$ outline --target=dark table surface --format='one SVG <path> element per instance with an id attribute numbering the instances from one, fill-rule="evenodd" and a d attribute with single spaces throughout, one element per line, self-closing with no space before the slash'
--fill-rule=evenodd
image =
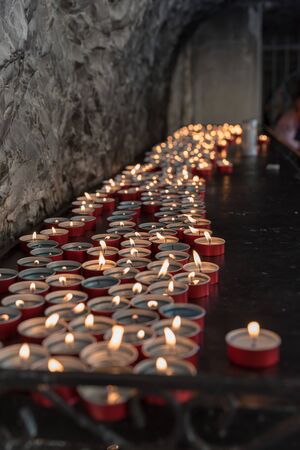
<path id="1" fill-rule="evenodd" d="M 219 286 L 212 291 L 210 297 L 200 302 L 208 311 L 204 345 L 199 360 L 199 380 L 211 380 L 211 388 L 220 384 L 219 394 L 223 392 L 222 380 L 229 379 L 250 381 L 292 379 L 297 381 L 300 367 L 300 274 L 299 270 L 300 254 L 299 236 L 300 228 L 300 183 L 295 177 L 295 169 L 280 158 L 275 160 L 282 165 L 279 172 L 266 170 L 267 157 L 244 157 L 237 151 L 234 157 L 235 162 L 234 173 L 230 176 L 214 176 L 207 184 L 207 202 L 208 218 L 212 219 L 214 234 L 226 239 L 226 255 L 221 263 L 221 278 Z M 92 440 L 92 435 L 77 426 L 60 411 L 43 409 L 33 404 L 28 396 L 21 396 L 15 392 L 1 398 L 0 422 L 3 430 L 6 423 L 6 441 L 24 433 L 24 425 L 32 439 L 38 436 L 47 440 L 33 441 L 26 447 L 38 449 L 55 448 L 76 449 L 103 448 L 98 439 Z M 226 333 L 233 329 L 246 326 L 250 320 L 260 321 L 261 326 L 277 332 L 282 336 L 282 352 L 280 366 L 262 372 L 245 370 L 234 367 L 227 360 L 224 338 Z M 256 410 L 239 416 L 232 424 L 227 424 L 233 431 L 233 436 L 226 437 L 221 429 L 220 435 L 217 426 L 223 426 L 208 406 L 202 406 L 194 417 L 197 421 L 196 430 L 215 443 L 231 443 L 237 440 L 247 442 L 278 420 L 278 416 L 257 414 Z M 150 431 L 128 428 L 128 423 L 120 424 L 117 430 L 133 439 L 143 442 L 153 439 L 171 426 L 172 419 L 170 413 L 164 414 L 155 409 L 148 411 Z M 15 267 L 17 259 L 24 255 L 15 247 L 0 262 L 1 267 Z M 282 450 L 282 435 L 277 446 L 276 424 L 272 436 L 274 445 L 267 447 Z M 298 448 L 300 437 L 291 437 L 287 448 Z M 97 231 L 107 229 L 106 222 L 99 220 Z M 0 387 L 5 387 L 10 379 L 0 376 Z M 21 384 L 25 387 L 25 374 L 21 373 Z M 23 448 L 23 439 L 15 448 Z M 281 405 L 276 414 L 281 414 L 283 410 Z M 77 442 L 86 442 L 82 445 L 74 446 Z M 180 444 L 178 448 L 191 448 Z M 270 434 L 266 440 L 270 445 Z M 57 444 L 50 439 L 60 440 Z M 259 448 L 265 448 L 262 441 Z M 201 396 L 206 390 L 200 389 Z M 275 393 L 281 389 L 275 387 Z M 93 448 L 91 442 L 97 443 Z M 166 448 L 174 448 L 169 444 Z"/>
<path id="2" fill-rule="evenodd" d="M 250 320 L 257 320 L 263 327 L 279 333 L 282 338 L 281 362 L 278 367 L 264 370 L 264 375 L 284 375 L 288 377 L 298 375 L 300 368 L 300 238 L 300 182 L 294 177 L 295 171 L 283 160 L 279 159 L 281 166 L 280 171 L 267 171 L 266 167 L 269 157 L 245 157 L 237 150 L 234 155 L 234 171 L 233 175 L 213 176 L 207 183 L 207 217 L 212 220 L 212 228 L 215 236 L 223 237 L 226 241 L 226 256 L 209 259 L 221 265 L 220 283 L 211 290 L 209 297 L 197 302 L 207 310 L 205 337 L 199 360 L 199 374 L 251 376 L 261 372 L 240 369 L 231 365 L 227 360 L 224 336 L 229 330 L 245 327 Z M 16 267 L 16 260 L 24 255 L 16 246 L 1 258 L 0 267 Z M 97 230 L 92 233 L 103 232 L 107 229 L 107 222 L 101 218 L 97 224 Z M 152 220 L 144 216 L 143 220 Z"/>

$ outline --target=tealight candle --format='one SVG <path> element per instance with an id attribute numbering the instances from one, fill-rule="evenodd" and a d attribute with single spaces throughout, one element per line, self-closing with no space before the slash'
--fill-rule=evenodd
<path id="1" fill-rule="evenodd" d="M 159 316 L 156 312 L 149 309 L 132 308 L 125 310 L 119 310 L 114 313 L 112 317 L 119 325 L 132 325 L 130 324 L 139 325 L 141 324 L 146 325 L 151 325 L 159 320 Z"/>
<path id="2" fill-rule="evenodd" d="M 162 234 L 159 232 L 158 231 L 155 235 L 150 237 L 149 240 L 152 244 L 153 252 L 157 253 L 156 252 L 158 251 L 158 247 L 160 244 L 167 243 L 177 243 L 179 240 L 176 236 L 168 235 L 167 236 Z"/>
<path id="3" fill-rule="evenodd" d="M 148 359 L 141 361 L 135 366 L 134 371 L 136 374 L 155 375 L 162 375 L 166 376 L 179 375 L 196 375 L 196 367 L 187 361 L 184 361 L 175 357 L 166 356 L 165 358 L 161 357 L 154 359 Z M 192 391 L 182 390 L 176 390 L 171 392 L 175 398 L 178 403 L 183 403 L 189 400 L 193 395 Z M 157 404 L 162 405 L 166 403 L 163 398 L 159 397 L 159 395 L 147 395 L 146 399 L 148 403 L 153 404 Z"/>
<path id="4" fill-rule="evenodd" d="M 117 285 L 121 282 L 120 281 L 114 277 L 108 276 L 97 276 L 95 277 L 88 278 L 85 280 L 83 280 L 81 284 L 83 289 L 88 295 L 91 298 L 106 295 L 111 287 Z"/>
<path id="5" fill-rule="evenodd" d="M 44 224 L 45 224 L 47 228 L 52 228 L 52 226 L 55 227 L 61 222 L 68 221 L 68 218 L 64 217 L 50 217 L 52 218 L 48 218 L 44 219 Z"/>
<path id="6" fill-rule="evenodd" d="M 97 341 L 102 341 L 106 332 L 112 329 L 113 325 L 115 325 L 115 321 L 108 317 L 104 317 L 90 313 L 87 316 L 74 319 L 70 322 L 69 326 L 72 332 L 88 333 L 95 337 Z"/>
<path id="7" fill-rule="evenodd" d="M 129 400 L 136 392 L 131 388 L 117 387 L 110 385 L 104 387 L 92 386 L 79 386 L 77 389 L 84 407 L 90 417 L 95 421 L 114 422 L 122 420 L 127 417 L 127 405 Z M 125 368 L 127 374 L 128 368 L 114 367 L 108 367 L 109 372 L 115 374 L 123 373 Z M 101 368 L 102 372 L 103 368 Z"/>
<path id="8" fill-rule="evenodd" d="M 279 335 L 271 331 L 264 329 L 260 329 L 258 322 L 250 322 L 247 327 L 248 328 L 234 330 L 228 333 L 225 338 L 227 347 L 227 354 L 230 361 L 237 365 L 244 367 L 257 369 L 272 366 L 278 363 L 280 356 L 279 351 L 281 343 L 281 339 Z"/>
<path id="9" fill-rule="evenodd" d="M 55 333 L 49 336 L 44 340 L 42 344 L 48 351 L 52 355 L 69 355 L 74 356 L 79 354 L 83 349 L 92 344 L 96 342 L 95 338 L 89 334 L 85 333 L 78 333 L 80 332 L 72 333 L 68 332 L 66 333 Z"/>
<path id="10" fill-rule="evenodd" d="M 20 280 L 37 281 L 44 281 L 48 277 L 55 273 L 54 272 L 53 270 L 46 267 L 39 267 L 37 268 L 32 268 L 23 270 L 18 273 L 18 277 Z"/>
<path id="11" fill-rule="evenodd" d="M 161 227 L 161 224 L 158 222 L 149 222 L 145 223 L 140 223 L 139 226 L 139 230 L 148 232 L 146 231 L 154 230 Z"/>
<path id="12" fill-rule="evenodd" d="M 84 223 L 84 230 L 87 231 L 93 230 L 95 228 L 97 219 L 96 216 L 84 215 L 80 216 L 72 216 L 70 219 L 70 221 L 76 222 L 80 222 Z"/>
<path id="13" fill-rule="evenodd" d="M 133 247 L 129 248 L 125 248 L 119 251 L 118 253 L 120 258 L 129 258 L 133 257 L 150 258 L 151 256 L 151 250 L 148 249 L 143 247 Z"/>
<path id="14" fill-rule="evenodd" d="M 188 215 L 188 216 L 184 218 L 184 222 L 193 228 L 205 229 L 209 230 L 211 227 L 211 221 L 207 219 L 197 218 L 194 219 L 192 215 Z M 185 216 L 184 214 L 183 217 Z"/>
<path id="15" fill-rule="evenodd" d="M 205 319 L 206 313 L 205 309 L 199 306 L 194 304 L 178 303 L 174 303 L 174 304 L 162 306 L 159 311 L 162 316 L 166 318 L 174 318 L 175 316 L 179 316 L 182 318 L 186 318 L 193 321 L 197 322 L 203 330 L 205 326 Z"/>
<path id="16" fill-rule="evenodd" d="M 148 309 L 152 311 L 158 311 L 162 306 L 174 303 L 174 301 L 172 297 L 165 295 L 157 295 L 149 294 L 145 293 L 147 294 L 142 294 L 138 295 L 133 298 L 132 297 L 131 304 L 133 308 L 135 308 Z"/>
<path id="17" fill-rule="evenodd" d="M 10 286 L 16 282 L 18 276 L 18 272 L 16 270 L 7 268 L 0 268 L 0 293 L 6 293 Z"/>
<path id="18" fill-rule="evenodd" d="M 69 237 L 76 237 L 81 236 L 84 234 L 85 230 L 85 223 L 81 221 L 75 221 L 69 220 L 71 221 L 64 221 L 59 223 L 58 226 L 59 227 L 65 229 L 67 229 L 69 232 Z"/>
<path id="19" fill-rule="evenodd" d="M 117 265 L 114 261 L 106 259 L 105 258 L 102 252 L 100 252 L 99 259 L 94 259 L 85 261 L 82 265 L 82 272 L 85 277 L 89 277 L 96 276 L 103 274 L 104 270 L 110 269 L 115 267 Z"/>
<path id="20" fill-rule="evenodd" d="M 64 256 L 66 259 L 76 261 L 81 263 L 85 261 L 87 258 L 87 250 L 91 248 L 92 244 L 85 242 L 73 242 L 64 245 L 61 247 L 64 253 Z"/>
<path id="21" fill-rule="evenodd" d="M 124 267 L 132 267 L 137 269 L 140 271 L 142 271 L 146 269 L 148 264 L 152 261 L 148 258 L 136 257 L 132 257 L 130 258 L 122 258 L 117 261 L 117 266 Z"/>
<path id="22" fill-rule="evenodd" d="M 142 205 L 143 211 L 144 214 L 149 215 L 153 215 L 160 210 L 161 204 L 159 201 L 147 200 L 149 201 L 143 201 Z"/>
<path id="23" fill-rule="evenodd" d="M 35 233 L 37 232 L 33 232 L 33 234 L 28 235 L 24 235 L 19 238 L 20 248 L 25 252 L 27 252 L 28 251 L 27 244 L 32 241 L 39 240 L 48 240 L 49 238 L 50 237 L 40 234 Z"/>
<path id="24" fill-rule="evenodd" d="M 142 346 L 147 340 L 154 338 L 154 333 L 153 329 L 146 325 L 136 324 L 132 324 L 124 326 L 124 331 L 123 338 L 122 342 L 132 344 L 138 351 L 141 358 L 143 353 L 141 352 Z M 111 340 L 112 331 L 108 330 L 104 336 L 104 340 Z"/>
<path id="25" fill-rule="evenodd" d="M 81 275 L 65 273 L 66 274 L 56 274 L 51 276 L 46 279 L 46 281 L 50 287 L 51 290 L 70 289 L 80 289 L 82 280 L 84 279 Z"/>
<path id="26" fill-rule="evenodd" d="M 131 344 L 122 342 L 124 331 L 124 327 L 115 324 L 112 329 L 112 336 L 109 341 L 101 342 L 87 346 L 80 354 L 80 358 L 84 363 L 93 368 L 109 367 L 116 366 L 126 367 L 134 363 L 138 357 L 138 350 Z"/>
<path id="27" fill-rule="evenodd" d="M 225 252 L 225 240 L 221 238 L 216 237 L 212 237 L 207 233 L 204 238 L 199 238 L 194 241 L 195 248 L 201 255 L 206 256 L 214 256 L 223 255 Z"/>
<path id="28" fill-rule="evenodd" d="M 44 311 L 45 307 L 45 300 L 43 296 L 34 294 L 23 294 L 21 295 L 10 295 L 3 298 L 1 302 L 3 306 L 8 307 L 13 307 L 17 309 L 21 312 L 22 320 L 41 315 Z"/>
<path id="29" fill-rule="evenodd" d="M 59 261 L 51 262 L 47 264 L 47 268 L 51 270 L 57 274 L 66 274 L 64 273 L 71 274 L 80 274 L 81 264 L 78 262 L 70 260 L 61 260 Z"/>
<path id="30" fill-rule="evenodd" d="M 177 336 L 182 336 L 191 339 L 199 344 L 201 341 L 202 334 L 202 330 L 200 326 L 195 322 L 188 319 L 182 318 L 179 316 L 175 316 L 175 317 L 167 319 L 160 320 L 160 321 L 153 324 L 152 327 L 156 335 L 160 336 L 164 335 L 164 329 L 167 327 L 171 329 L 175 334 Z"/>
<path id="31" fill-rule="evenodd" d="M 85 304 L 83 303 L 74 303 L 70 301 L 69 302 L 65 302 L 53 305 L 48 307 L 45 311 L 45 316 L 52 316 L 56 313 L 59 317 L 59 318 L 67 322 L 73 319 L 78 317 L 85 316 L 88 314 L 88 310 Z"/>
<path id="32" fill-rule="evenodd" d="M 43 296 L 47 294 L 49 290 L 49 286 L 46 282 L 38 281 L 22 281 L 12 284 L 8 289 L 11 294 L 34 294 L 43 295 Z"/>
<path id="33" fill-rule="evenodd" d="M 52 226 L 52 227 L 41 231 L 40 233 L 44 235 L 49 237 L 49 239 L 53 240 L 60 244 L 64 244 L 68 242 L 69 234 L 69 230 L 61 228 L 56 228 Z"/>
<path id="34" fill-rule="evenodd" d="M 189 245 L 186 243 L 180 242 L 172 244 L 173 243 L 161 244 L 158 247 L 158 251 L 161 252 L 167 252 L 171 253 L 175 251 L 179 251 L 187 253 L 189 253 L 190 249 L 190 245 Z"/>
<path id="35" fill-rule="evenodd" d="M 80 206 L 80 207 L 72 209 L 71 212 L 75 215 L 96 215 L 96 213 L 95 208 L 83 205 Z"/>
<path id="36" fill-rule="evenodd" d="M 93 246 L 98 247 L 100 246 L 100 241 L 104 241 L 108 247 L 109 246 L 116 248 L 119 248 L 121 240 L 122 240 L 121 235 L 113 234 L 112 235 L 108 234 L 102 234 L 97 234 L 92 236 L 91 239 L 93 242 Z"/>
<path id="37" fill-rule="evenodd" d="M 204 233 L 207 232 L 210 236 L 212 233 L 212 231 L 204 228 L 195 228 L 191 226 L 189 226 L 188 229 L 184 230 L 183 233 L 183 238 L 184 242 L 188 244 L 193 247 L 194 245 L 195 240 L 199 238 L 200 237 L 204 237 Z"/>
<path id="38" fill-rule="evenodd" d="M 25 343 L 23 344 L 16 344 L 5 347 L 0 350 L 0 367 L 3 369 L 12 369 L 27 370 L 31 368 L 32 364 L 40 360 L 46 359 L 49 355 L 47 350 L 41 346 L 32 344 Z"/>
<path id="39" fill-rule="evenodd" d="M 121 247 L 124 248 L 136 248 L 134 247 L 140 248 L 144 248 L 151 249 L 151 243 L 149 240 L 137 238 L 138 237 L 130 237 L 130 238 L 121 242 Z"/>
<path id="40" fill-rule="evenodd" d="M 32 251 L 30 250 L 39 249 L 47 249 L 54 248 L 58 247 L 58 243 L 56 241 L 52 240 L 34 240 L 36 241 L 31 241 L 27 244 L 27 248 L 30 253 Z"/>
<path id="41" fill-rule="evenodd" d="M 146 358 L 171 357 L 175 357 L 180 359 L 187 360 L 195 365 L 197 362 L 197 355 L 199 350 L 199 346 L 193 341 L 187 338 L 180 336 L 176 336 L 170 328 L 164 328 L 164 336 L 159 337 L 152 339 L 148 341 L 143 345 L 142 352 Z"/>
<path id="42" fill-rule="evenodd" d="M 109 224 L 111 228 L 135 228 L 136 224 L 135 222 L 126 220 L 115 220 L 115 217 L 113 216 L 114 221 L 111 221 Z"/>
<path id="43" fill-rule="evenodd" d="M 135 232 L 131 232 L 124 235 L 124 238 L 130 242 L 130 238 L 132 238 L 134 241 L 138 239 L 139 240 L 144 240 L 148 242 L 150 241 L 147 241 L 150 236 L 148 232 L 144 231 L 133 231 Z"/>
<path id="44" fill-rule="evenodd" d="M 154 283 L 148 287 L 148 292 L 152 294 L 158 295 L 167 295 L 171 296 L 174 300 L 174 302 L 181 302 L 183 303 L 188 301 L 188 284 L 179 282 L 171 280 L 172 281 L 161 281 Z"/>
<path id="45" fill-rule="evenodd" d="M 48 266 L 46 265 L 51 262 L 51 259 L 46 257 L 37 257 L 31 256 L 29 257 L 21 258 L 17 260 L 18 269 L 20 270 L 28 268 L 44 267 Z"/>
<path id="46" fill-rule="evenodd" d="M 179 273 L 174 276 L 174 280 L 188 284 L 189 289 L 188 290 L 188 297 L 194 299 L 204 297 L 209 295 L 209 291 L 210 277 L 202 273 L 196 272 L 188 272 L 190 273 L 184 272 L 186 273 Z"/>
<path id="47" fill-rule="evenodd" d="M 105 258 L 105 260 L 117 261 L 118 259 L 118 248 L 114 247 L 108 246 L 104 240 L 99 240 L 100 245 L 99 247 L 95 247 L 95 246 L 87 250 L 87 259 L 90 260 L 94 260 L 100 257 L 101 253 Z"/>
<path id="48" fill-rule="evenodd" d="M 40 343 L 49 335 L 56 332 L 63 332 L 66 328 L 66 324 L 59 317 L 57 313 L 53 315 L 48 317 L 35 317 L 24 321 L 19 324 L 17 328 L 21 339 L 30 342 Z"/>
<path id="49" fill-rule="evenodd" d="M 103 212 L 107 213 L 111 213 L 115 208 L 115 202 L 116 202 L 114 198 L 107 197 L 97 198 L 97 202 L 100 202 L 103 206 Z"/>
<path id="50" fill-rule="evenodd" d="M 95 315 L 101 315 L 110 316 L 116 311 L 120 309 L 128 309 L 130 306 L 130 302 L 128 299 L 118 296 L 103 296 L 101 297 L 96 297 L 88 301 L 87 305 L 91 312 Z"/>
<path id="51" fill-rule="evenodd" d="M 171 259 L 166 259 L 163 261 L 153 261 L 147 265 L 147 269 L 151 271 L 157 272 L 159 274 L 164 276 L 166 273 L 170 273 L 172 275 L 179 272 L 183 270 L 183 265 L 179 262 L 175 260 Z"/>
<path id="52" fill-rule="evenodd" d="M 87 370 L 87 368 L 78 358 L 71 356 L 59 356 L 54 358 L 52 357 L 38 361 L 32 364 L 31 369 L 34 370 L 39 370 L 48 371 L 52 373 L 59 372 L 76 372 L 80 371 L 82 372 Z M 55 386 L 54 391 L 61 397 L 69 404 L 72 405 L 76 403 L 79 399 L 76 389 L 72 387 L 64 385 L 60 386 Z M 55 405 L 50 400 L 39 391 L 35 391 L 37 392 L 32 392 L 32 398 L 40 405 L 44 407 L 52 407 Z"/>
<path id="53" fill-rule="evenodd" d="M 13 336 L 16 332 L 19 321 L 20 323 L 21 317 L 21 313 L 16 309 L 11 307 L 1 306 L 0 309 L 0 339 L 4 340 Z"/>
<path id="54" fill-rule="evenodd" d="M 85 293 L 77 290 L 60 290 L 56 291 L 53 291 L 47 294 L 45 297 L 46 302 L 51 305 L 70 302 L 75 303 L 84 303 L 87 301 L 88 297 L 89 296 Z"/>
<path id="55" fill-rule="evenodd" d="M 103 272 L 104 277 L 105 276 L 111 276 L 117 278 L 122 284 L 125 283 L 131 283 L 135 282 L 135 279 L 136 275 L 140 273 L 138 270 L 132 267 L 116 267 L 114 268 L 108 269 Z"/>
<path id="56" fill-rule="evenodd" d="M 63 259 L 63 250 L 59 248 L 51 247 L 49 248 L 37 248 L 33 249 L 30 251 L 30 255 L 37 257 L 45 257 L 49 258 L 53 261 L 57 261 Z"/>
<path id="57" fill-rule="evenodd" d="M 130 227 L 126 227 L 124 226 L 122 227 L 113 227 L 109 228 L 106 230 L 107 234 L 117 234 L 123 236 L 128 233 L 133 232 L 134 232 L 134 228 Z"/>
<path id="58" fill-rule="evenodd" d="M 209 262 L 203 261 L 202 262 L 198 254 L 195 250 L 193 250 L 193 254 L 194 262 L 188 263 L 183 266 L 183 270 L 187 272 L 201 272 L 209 276 L 210 278 L 210 285 L 215 284 L 219 282 L 219 267 L 217 264 Z"/>
<path id="59" fill-rule="evenodd" d="M 159 260 L 164 260 L 167 258 L 170 260 L 172 260 L 180 262 L 182 264 L 186 264 L 189 260 L 189 254 L 185 252 L 176 250 L 171 252 L 169 251 L 164 251 L 158 252 L 155 256 L 156 259 Z"/>
<path id="60" fill-rule="evenodd" d="M 166 272 L 160 273 L 156 271 L 152 270 L 146 270 L 148 271 L 138 272 L 138 273 L 135 278 L 136 281 L 147 286 L 148 286 L 158 281 L 168 281 L 172 279 L 172 275 Z"/>
<path id="61" fill-rule="evenodd" d="M 220 174 L 231 174 L 233 171 L 233 164 L 229 161 L 227 159 L 223 159 L 221 160 L 217 160 L 216 164 L 217 170 Z"/>
<path id="62" fill-rule="evenodd" d="M 126 283 L 120 284 L 116 286 L 111 287 L 108 292 L 110 296 L 118 296 L 130 299 L 137 295 L 147 291 L 147 287 L 138 282 L 136 283 Z"/>

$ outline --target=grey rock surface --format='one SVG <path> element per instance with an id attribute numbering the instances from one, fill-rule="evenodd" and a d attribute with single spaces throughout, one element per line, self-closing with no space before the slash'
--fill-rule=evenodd
<path id="1" fill-rule="evenodd" d="M 181 31 L 199 14 L 205 13 L 212 5 L 221 4 L 220 0 L 14 0 L 1 0 L 0 7 L 0 247 L 47 215 L 52 214 L 75 195 L 114 173 L 148 147 L 162 138 L 166 124 L 166 108 L 172 59 Z"/>

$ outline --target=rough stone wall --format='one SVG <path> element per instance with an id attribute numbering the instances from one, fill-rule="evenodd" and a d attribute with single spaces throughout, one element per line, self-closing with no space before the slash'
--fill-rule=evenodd
<path id="1" fill-rule="evenodd" d="M 165 125 L 169 73 L 172 54 L 183 28 L 210 4 L 220 4 L 221 0 L 15 0 L 0 0 L 0 226 L 1 248 L 9 239 L 56 210 L 65 202 L 97 180 L 108 177 L 140 152 L 161 138 Z"/>
<path id="2" fill-rule="evenodd" d="M 165 111 L 171 58 L 181 31 L 208 4 L 219 4 L 219 0 L 0 0 L 0 225 L 1 245 L 6 244 L 9 239 L 56 210 L 65 202 L 96 181 L 109 176 L 147 147 L 160 139 L 165 125 Z"/>

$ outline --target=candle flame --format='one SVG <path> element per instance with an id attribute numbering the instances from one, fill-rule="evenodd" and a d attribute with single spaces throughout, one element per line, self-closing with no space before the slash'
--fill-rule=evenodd
<path id="1" fill-rule="evenodd" d="M 164 242 L 165 239 L 163 235 L 158 232 L 156 232 L 156 236 L 158 240 L 163 240 Z"/>
<path id="2" fill-rule="evenodd" d="M 211 244 L 212 240 L 210 235 L 211 234 L 206 231 L 204 231 L 204 236 L 208 243 Z"/>
<path id="3" fill-rule="evenodd" d="M 187 215 L 187 217 L 189 221 L 190 222 L 194 224 L 198 221 L 192 217 L 193 216 Z"/>
<path id="4" fill-rule="evenodd" d="M 176 331 L 180 329 L 181 325 L 181 318 L 178 314 L 177 317 L 176 315 L 172 321 L 172 329 Z"/>
<path id="5" fill-rule="evenodd" d="M 138 283 L 138 282 L 134 284 L 132 288 L 132 292 L 135 294 L 139 294 L 141 293 L 143 288 L 141 283 Z"/>
<path id="6" fill-rule="evenodd" d="M 196 234 L 198 234 L 198 229 L 191 226 L 188 227 L 191 232 L 191 233 Z"/>
<path id="7" fill-rule="evenodd" d="M 64 367 L 58 360 L 54 358 L 50 358 L 48 361 L 48 370 L 51 372 L 62 372 L 64 371 Z"/>
<path id="8" fill-rule="evenodd" d="M 151 309 L 156 309 L 158 306 L 158 302 L 154 300 L 150 300 L 149 302 L 148 300 L 147 306 Z"/>
<path id="9" fill-rule="evenodd" d="M 85 304 L 81 302 L 82 303 L 78 303 L 75 307 L 74 305 L 73 311 L 75 314 L 79 314 L 83 312 L 85 309 Z"/>
<path id="10" fill-rule="evenodd" d="M 100 240 L 99 243 L 103 251 L 107 248 L 107 245 L 105 241 L 104 240 Z"/>
<path id="11" fill-rule="evenodd" d="M 87 200 L 92 200 L 92 199 L 91 195 L 87 192 L 84 193 L 84 194 Z"/>
<path id="12" fill-rule="evenodd" d="M 116 404 L 120 401 L 121 397 L 118 391 L 118 388 L 114 386 L 108 385 L 107 388 L 107 403 L 110 405 Z"/>
<path id="13" fill-rule="evenodd" d="M 84 212 L 86 208 L 85 209 L 85 205 L 81 205 L 80 209 L 83 213 Z"/>
<path id="14" fill-rule="evenodd" d="M 120 226 L 123 227 L 124 226 L 124 222 L 122 221 L 120 221 Z"/>
<path id="15" fill-rule="evenodd" d="M 145 331 L 141 329 L 141 331 L 140 329 L 137 333 L 137 338 L 139 339 L 143 339 L 145 336 Z"/>
<path id="16" fill-rule="evenodd" d="M 65 276 L 60 276 L 59 279 L 59 283 L 63 285 L 67 285 L 66 284 L 67 281 Z"/>
<path id="17" fill-rule="evenodd" d="M 39 265 L 40 264 L 39 260 L 34 260 L 34 264 Z"/>
<path id="18" fill-rule="evenodd" d="M 131 238 L 129 238 L 131 248 L 132 247 L 136 246 L 135 245 L 135 243 L 133 239 Z"/>
<path id="19" fill-rule="evenodd" d="M 58 233 L 57 232 L 55 228 L 56 227 L 52 227 L 52 233 L 54 234 Z"/>
<path id="20" fill-rule="evenodd" d="M 163 263 L 158 273 L 158 278 L 165 276 L 166 276 L 170 264 L 168 258 L 166 258 Z"/>
<path id="21" fill-rule="evenodd" d="M 36 240 L 37 238 L 37 234 L 35 230 L 32 235 L 32 240 Z"/>
<path id="22" fill-rule="evenodd" d="M 59 320 L 59 315 L 57 313 L 53 313 L 46 319 L 45 323 L 45 327 L 48 329 L 54 328 L 57 324 Z"/>
<path id="23" fill-rule="evenodd" d="M 71 226 L 69 227 L 73 227 L 74 223 L 73 225 L 73 221 L 70 221 L 69 225 Z"/>
<path id="24" fill-rule="evenodd" d="M 33 281 L 30 285 L 29 289 L 31 293 L 34 293 L 36 289 L 36 285 Z"/>
<path id="25" fill-rule="evenodd" d="M 129 258 L 126 262 L 126 264 L 132 265 L 132 262 Z"/>
<path id="26" fill-rule="evenodd" d="M 129 267 L 125 267 L 127 268 L 123 269 L 123 274 L 126 275 L 130 270 L 130 268 Z"/>
<path id="27" fill-rule="evenodd" d="M 106 262 L 105 258 L 102 252 L 100 250 L 98 262 L 100 270 L 101 269 L 103 269 L 104 265 L 105 267 Z"/>
<path id="28" fill-rule="evenodd" d="M 111 350 L 117 351 L 120 348 L 124 332 L 124 328 L 123 327 L 118 325 L 114 325 L 112 328 L 112 334 L 111 338 L 108 343 L 108 348 Z"/>
<path id="29" fill-rule="evenodd" d="M 24 302 L 23 300 L 19 299 L 17 299 L 15 303 L 17 308 L 23 307 L 25 303 Z"/>
<path id="30" fill-rule="evenodd" d="M 139 232 L 136 232 L 134 233 L 136 237 L 140 238 L 141 236 Z"/>
<path id="31" fill-rule="evenodd" d="M 92 314 L 88 314 L 86 318 L 85 319 L 84 324 L 85 328 L 92 329 L 94 325 L 94 315 Z"/>
<path id="32" fill-rule="evenodd" d="M 167 362 L 163 357 L 160 357 L 156 359 L 156 368 L 158 372 L 166 372 L 166 371 L 168 367 Z"/>
<path id="33" fill-rule="evenodd" d="M 133 255 L 133 257 L 138 255 L 138 250 L 135 248 L 131 248 L 130 253 L 132 257 Z"/>
<path id="34" fill-rule="evenodd" d="M 193 283 L 195 276 L 196 275 L 194 271 L 190 272 L 188 275 L 188 279 L 189 283 Z"/>
<path id="35" fill-rule="evenodd" d="M 71 333 L 67 333 L 65 336 L 64 341 L 66 345 L 73 345 L 74 343 L 74 335 Z"/>
<path id="36" fill-rule="evenodd" d="M 66 294 L 63 298 L 63 301 L 68 302 L 72 300 L 73 296 L 73 294 L 71 293 Z"/>
<path id="37" fill-rule="evenodd" d="M 168 285 L 168 292 L 173 293 L 174 291 L 174 284 L 173 280 L 170 280 L 169 284 Z"/>
<path id="38" fill-rule="evenodd" d="M 1 314 L 0 317 L 1 320 L 5 321 L 9 320 L 9 315 L 5 313 L 3 314 Z"/>
<path id="39" fill-rule="evenodd" d="M 175 347 L 176 343 L 176 337 L 173 331 L 168 327 L 164 328 L 164 334 L 166 343 L 168 346 Z"/>
<path id="40" fill-rule="evenodd" d="M 115 295 L 112 299 L 112 303 L 116 306 L 118 306 L 120 304 L 121 298 L 118 294 L 116 297 Z"/>
<path id="41" fill-rule="evenodd" d="M 193 250 L 193 256 L 194 262 L 197 268 L 197 269 L 201 271 L 202 266 L 201 259 L 198 253 L 196 252 L 198 251 Z"/>
<path id="42" fill-rule="evenodd" d="M 249 323 L 247 327 L 248 333 L 251 338 L 257 338 L 259 336 L 260 332 L 260 326 L 258 322 L 253 321 Z"/>
<path id="43" fill-rule="evenodd" d="M 19 358 L 23 361 L 27 361 L 29 359 L 30 355 L 30 348 L 28 344 L 26 343 L 25 343 L 21 345 L 19 352 Z"/>

